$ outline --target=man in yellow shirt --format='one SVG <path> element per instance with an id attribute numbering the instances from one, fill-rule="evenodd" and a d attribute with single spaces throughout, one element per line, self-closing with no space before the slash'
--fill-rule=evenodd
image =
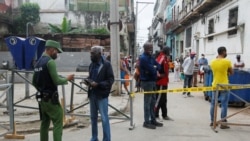
<path id="1" fill-rule="evenodd" d="M 224 47 L 219 47 L 217 51 L 218 51 L 218 55 L 216 59 L 212 60 L 210 64 L 213 74 L 213 79 L 212 86 L 216 88 L 217 84 L 229 84 L 228 74 L 229 75 L 233 74 L 233 72 L 232 65 L 230 60 L 226 59 L 227 53 L 226 48 Z M 225 122 L 227 121 L 224 119 L 227 115 L 227 111 L 229 98 L 230 94 L 227 90 L 223 90 L 219 91 L 219 98 L 221 102 L 221 119 Z M 211 122 L 210 126 L 212 126 L 214 121 L 214 116 L 215 96 L 215 92 L 213 92 L 212 97 L 210 110 Z M 221 125 L 220 128 L 222 129 L 226 129 L 230 127 L 226 125 L 225 125 Z"/>

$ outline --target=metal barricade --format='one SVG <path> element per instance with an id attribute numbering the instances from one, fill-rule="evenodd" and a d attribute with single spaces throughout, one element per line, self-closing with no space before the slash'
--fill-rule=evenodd
<path id="1" fill-rule="evenodd" d="M 6 95 L 5 102 L 6 100 L 8 96 L 7 97 L 8 92 L 10 89 L 12 84 L 0 84 L 0 89 L 4 91 L 2 92 L 1 93 L 1 98 L 5 95 Z M 13 129 L 10 123 L 10 127 L 9 128 L 5 125 L 0 124 L 0 128 L 7 130 L 7 131 L 2 133 L 1 131 L 0 133 L 0 137 L 8 133 L 13 131 Z M 6 104 L 4 102 L 0 104 L 0 108 L 4 108 L 11 109 L 11 107 L 8 107 L 7 101 Z M 13 124 L 12 119 L 11 117 L 9 122 Z"/>
<path id="2" fill-rule="evenodd" d="M 0 85 L 3 84 L 7 84 L 8 82 L 8 71 L 6 70 L 0 70 Z M 5 94 L 7 93 L 5 91 L 1 94 L 0 95 L 0 105 L 3 105 L 7 100 L 7 96 Z M 6 87 L 2 87 L 1 89 L 0 87 L 0 90 L 4 89 L 3 90 L 5 89 L 7 91 L 5 88 Z"/>
<path id="3" fill-rule="evenodd" d="M 214 120 L 212 128 L 212 130 L 214 130 L 217 134 L 218 130 L 217 132 L 216 128 L 219 124 L 223 125 L 227 125 L 244 126 L 250 126 L 250 124 L 241 123 L 237 123 L 225 122 L 225 120 L 245 111 L 249 109 L 250 109 L 250 103 L 245 100 L 242 98 L 238 96 L 229 89 L 229 91 L 228 88 L 231 86 L 238 86 L 242 87 L 249 88 L 250 86 L 249 84 L 218 84 L 216 88 L 217 88 L 216 93 L 215 91 L 215 96 L 214 113 Z M 218 120 L 217 121 L 218 102 L 219 92 L 219 88 L 225 89 L 226 91 L 226 89 L 230 92 L 229 93 L 237 98 L 241 101 L 245 103 L 248 106 L 232 114 L 228 115 L 226 115 L 228 116 L 222 119 Z"/>
<path id="4" fill-rule="evenodd" d="M 74 99 L 74 86 L 75 86 L 86 92 L 87 92 L 87 89 L 83 88 L 82 85 L 80 85 L 76 83 L 73 81 L 71 81 L 72 85 L 71 90 L 70 107 L 70 109 L 68 112 L 66 109 L 66 104 L 64 104 L 64 107 L 65 111 L 64 111 L 66 115 L 77 116 L 90 117 L 90 114 L 78 114 L 72 113 L 76 110 L 85 106 L 89 104 L 89 101 L 86 102 L 79 106 L 75 108 L 72 107 L 74 107 L 73 103 Z M 123 110 L 118 109 L 111 104 L 109 102 L 109 107 L 111 108 L 121 115 L 122 115 L 122 117 L 114 116 L 109 116 L 110 119 L 115 119 L 130 120 L 130 125 L 129 129 L 131 130 L 134 129 L 133 114 L 133 98 L 130 94 L 129 96 L 129 100 L 130 114 L 128 115 L 122 111 Z M 115 81 L 129 81 L 130 85 L 130 91 L 132 92 L 133 83 L 133 79 L 115 79 Z M 87 77 L 81 76 L 75 76 L 75 81 L 76 79 L 80 79 L 82 80 Z M 64 102 L 65 103 L 66 103 L 65 99 Z M 109 92 L 112 93 L 112 92 L 113 91 Z M 64 92 L 63 93 L 64 95 Z"/>
<path id="5" fill-rule="evenodd" d="M 31 106 L 23 104 L 21 103 L 28 99 L 35 96 L 36 95 L 35 93 L 29 96 L 30 97 L 25 97 L 25 95 L 17 100 L 14 100 L 15 86 L 15 75 L 19 76 L 23 81 L 24 79 L 24 84 L 28 83 L 28 84 L 32 85 L 32 83 L 29 79 L 25 77 L 27 73 L 31 74 L 32 73 L 33 75 L 33 71 L 13 70 L 11 70 L 10 83 L 13 83 L 13 85 L 9 85 L 9 87 L 7 91 L 6 89 L 6 93 L 8 93 L 7 101 L 8 103 L 6 109 L 7 107 L 7 112 L 9 115 L 10 122 L 9 123 L 9 131 L 6 133 L 2 134 L 3 135 L 5 134 L 5 138 L 10 139 L 21 139 L 25 138 L 25 137 L 16 133 L 15 120 L 14 111 L 14 107 L 31 109 L 38 110 L 39 110 L 38 106 L 38 102 L 36 107 L 34 104 Z M 74 121 L 75 117 L 73 116 L 85 116 L 89 117 L 91 115 L 78 114 L 74 114 L 73 112 L 78 109 L 85 106 L 90 103 L 88 101 L 85 103 L 75 108 L 74 107 L 74 91 L 75 87 L 77 87 L 86 92 L 88 91 L 80 84 L 78 84 L 73 81 L 71 81 L 70 96 L 70 101 L 69 105 L 71 110 L 67 110 L 67 107 L 65 91 L 65 87 L 66 86 L 62 85 L 62 98 L 61 103 L 64 110 L 64 125 L 66 124 L 70 124 Z M 110 116 L 109 115 L 110 119 L 115 119 L 130 120 L 130 125 L 129 129 L 131 130 L 134 128 L 133 117 L 133 98 L 129 94 L 130 110 L 129 116 L 120 109 L 117 109 L 116 107 L 111 104 L 109 104 L 110 109 L 111 108 L 121 115 L 122 115 L 122 117 L 114 116 Z M 114 80 L 117 81 L 129 81 L 130 83 L 130 90 L 132 93 L 133 79 L 126 80 L 118 79 Z M 84 79 L 84 75 L 80 77 L 75 77 L 75 81 L 77 79 Z M 66 115 L 71 117 L 66 119 Z M 9 133 L 11 134 L 6 134 Z"/>

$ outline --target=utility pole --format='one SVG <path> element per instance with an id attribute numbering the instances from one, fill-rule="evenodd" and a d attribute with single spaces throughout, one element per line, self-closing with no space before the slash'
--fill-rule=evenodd
<path id="1" fill-rule="evenodd" d="M 119 1 L 117 0 L 110 0 L 110 29 L 111 47 L 111 65 L 113 66 L 113 70 L 115 78 L 116 79 L 120 79 L 120 44 L 119 27 L 119 10 L 118 12 L 119 5 Z M 116 93 L 115 95 L 119 95 L 121 92 L 120 85 L 121 87 L 120 81 L 115 81 L 112 88 L 112 92 L 114 89 Z"/>

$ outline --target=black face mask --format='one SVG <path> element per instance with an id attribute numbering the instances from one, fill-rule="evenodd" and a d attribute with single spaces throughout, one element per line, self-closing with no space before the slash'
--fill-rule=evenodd
<path id="1" fill-rule="evenodd" d="M 57 57 L 57 54 L 55 53 L 51 55 L 51 57 L 54 61 Z"/>
<path id="2" fill-rule="evenodd" d="M 99 59 L 98 56 L 92 56 L 91 59 L 92 62 L 98 62 Z"/>

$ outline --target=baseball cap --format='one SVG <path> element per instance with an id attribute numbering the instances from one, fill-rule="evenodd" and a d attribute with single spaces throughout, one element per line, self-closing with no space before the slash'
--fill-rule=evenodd
<path id="1" fill-rule="evenodd" d="M 190 55 L 196 55 L 196 53 L 195 52 L 191 52 Z"/>

